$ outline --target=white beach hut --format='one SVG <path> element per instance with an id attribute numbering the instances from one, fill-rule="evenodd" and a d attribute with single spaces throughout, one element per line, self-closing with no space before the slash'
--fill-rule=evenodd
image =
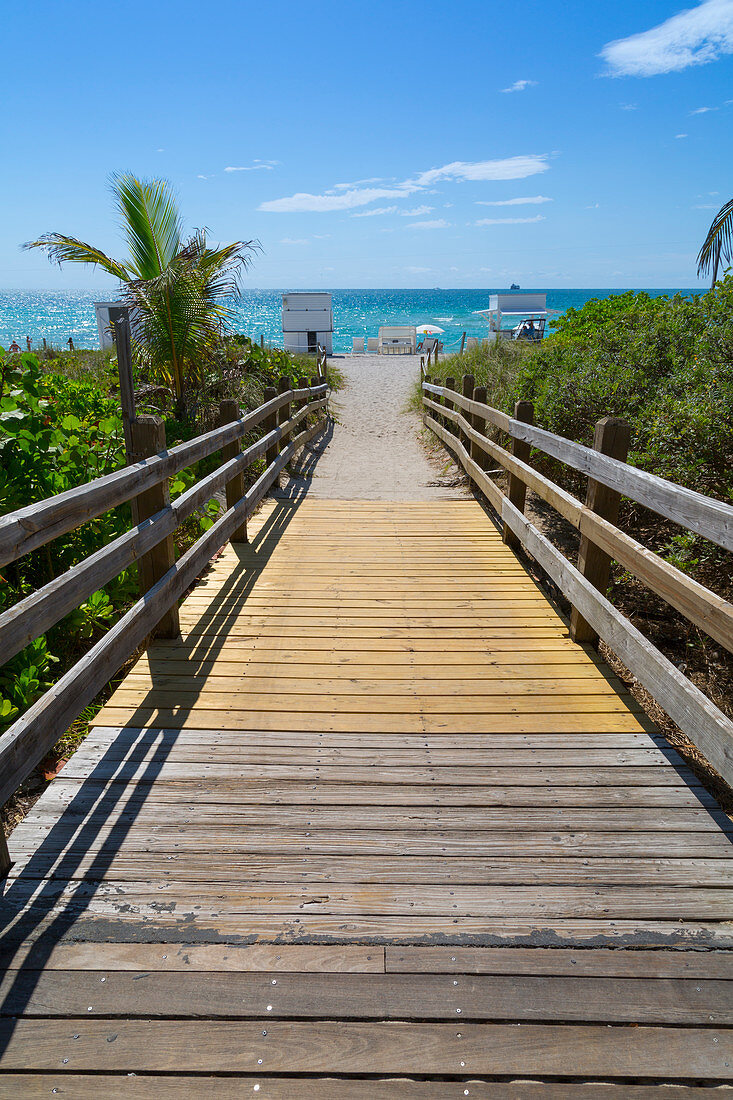
<path id="1" fill-rule="evenodd" d="M 319 344 L 330 355 L 332 351 L 333 324 L 332 297 L 330 293 L 292 292 L 283 295 L 282 319 L 282 327 L 285 349 L 293 352 L 316 352 Z"/>

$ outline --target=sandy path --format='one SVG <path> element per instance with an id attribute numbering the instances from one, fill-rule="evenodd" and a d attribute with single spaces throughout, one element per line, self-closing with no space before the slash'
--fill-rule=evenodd
<path id="1" fill-rule="evenodd" d="M 417 415 L 406 409 L 412 386 L 419 371 L 419 357 L 413 356 L 348 355 L 338 361 L 346 377 L 346 387 L 334 395 L 331 402 L 336 421 L 332 437 L 309 473 L 307 490 L 310 497 L 339 499 L 426 500 L 451 499 L 464 494 L 462 489 L 439 484 L 453 479 L 431 465 L 417 437 L 420 425 Z M 292 492 L 296 485 L 287 487 Z"/>

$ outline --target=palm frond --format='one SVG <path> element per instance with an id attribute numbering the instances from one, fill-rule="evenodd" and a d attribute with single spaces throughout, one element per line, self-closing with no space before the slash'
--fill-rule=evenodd
<path id="1" fill-rule="evenodd" d="M 61 265 L 67 262 L 82 263 L 99 267 L 122 281 L 129 279 L 129 272 L 125 266 L 95 247 L 75 238 L 56 233 L 50 233 L 22 245 L 23 250 L 38 248 L 46 252 L 50 261 Z"/>
<path id="2" fill-rule="evenodd" d="M 164 180 L 139 180 L 128 172 L 111 176 L 111 187 L 121 214 L 132 262 L 131 266 L 138 279 L 156 278 L 165 270 L 181 248 L 182 224 L 175 198 L 169 183 Z"/>
<path id="3" fill-rule="evenodd" d="M 712 272 L 712 282 L 716 282 L 718 267 L 721 257 L 726 263 L 730 263 L 733 258 L 733 199 L 724 205 L 715 217 L 709 229 L 697 258 L 698 264 L 697 272 L 699 276 L 705 276 Z"/>

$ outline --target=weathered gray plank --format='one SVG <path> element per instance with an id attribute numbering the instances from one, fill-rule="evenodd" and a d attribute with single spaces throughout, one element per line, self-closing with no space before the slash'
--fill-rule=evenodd
<path id="1" fill-rule="evenodd" d="M 718 1028 L 733 1025 L 733 987 L 730 982 L 697 978 L 625 978 L 586 976 L 393 973 L 325 974 L 198 972 L 38 970 L 8 969 L 0 980 L 0 1012 L 1 1016 L 84 1017 L 100 1016 L 251 1019 L 258 1018 L 418 1019 L 498 1021 L 669 1024 Z"/>
<path id="2" fill-rule="evenodd" d="M 393 972 L 483 974 L 514 974 L 622 977 L 641 979 L 650 978 L 710 978 L 733 981 L 733 952 L 719 951 L 633 951 L 621 949 L 598 948 L 579 951 L 548 948 L 400 947 L 386 946 L 385 951 L 385 966 L 388 973 Z"/>
<path id="3" fill-rule="evenodd" d="M 711 1100 L 718 1095 L 706 1087 L 692 1087 L 679 1084 L 640 1086 L 602 1082 L 587 1084 L 567 1081 L 560 1083 L 519 1080 L 505 1083 L 468 1078 L 430 1080 L 405 1078 L 284 1076 L 279 1078 L 262 1075 L 207 1076 L 135 1075 L 105 1075 L 104 1086 L 111 1095 L 129 1100 L 149 1100 L 153 1095 L 161 1100 L 178 1100 L 213 1095 L 219 1100 L 240 1100 L 243 1095 L 252 1093 L 268 1100 L 362 1100 L 367 1096 L 372 1100 L 462 1100 L 467 1094 L 475 1100 L 599 1100 Z M 84 1100 L 99 1100 L 100 1077 L 92 1074 L 0 1074 L 0 1100 L 46 1100 L 51 1092 Z"/>
<path id="4" fill-rule="evenodd" d="M 725 1081 L 733 1079 L 733 1046 L 730 1032 L 722 1029 L 621 1027 L 611 1034 L 607 1026 L 407 1023 L 311 1022 L 269 1020 L 256 1021 L 209 1020 L 204 1028 L 199 1021 L 123 1020 L 106 1021 L 83 1019 L 76 1021 L 22 1019 L 0 1025 L 5 1071 L 32 1069 L 72 1073 L 95 1071 L 143 1071 L 176 1072 L 184 1063 L 188 1072 L 210 1072 L 218 1070 L 224 1057 L 229 1072 L 392 1073 L 445 1074 L 566 1075 L 570 1067 L 576 1076 L 676 1078 Z"/>

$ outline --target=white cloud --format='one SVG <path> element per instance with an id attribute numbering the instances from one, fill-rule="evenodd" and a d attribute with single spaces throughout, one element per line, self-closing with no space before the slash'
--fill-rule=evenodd
<path id="1" fill-rule="evenodd" d="M 428 273 L 432 270 L 428 267 L 412 266 L 407 266 L 404 270 L 409 273 L 414 274 L 419 274 Z"/>
<path id="2" fill-rule="evenodd" d="M 501 159 L 476 162 L 467 162 L 455 161 L 441 167 L 425 171 L 419 174 L 414 181 L 407 181 L 408 185 L 414 184 L 420 188 L 429 186 L 442 180 L 471 181 L 485 181 L 523 179 L 548 170 L 548 156 L 544 154 L 534 155 L 523 155 Z"/>
<path id="3" fill-rule="evenodd" d="M 697 204 L 692 207 L 692 209 L 701 210 L 717 210 L 718 208 L 717 204 L 711 204 Z"/>
<path id="4" fill-rule="evenodd" d="M 676 135 L 675 136 L 676 139 L 684 139 L 688 137 L 688 134 L 684 133 L 680 133 Z"/>
<path id="5" fill-rule="evenodd" d="M 365 188 L 343 191 L 338 194 L 323 194 L 297 193 L 291 196 L 263 202 L 259 207 L 259 211 L 284 213 L 299 212 L 326 212 L 347 210 L 366 205 L 378 199 L 392 198 L 401 198 L 412 193 L 415 189 L 410 190 L 378 188 Z"/>
<path id="6" fill-rule="evenodd" d="M 733 0 L 702 0 L 696 7 L 682 11 L 655 27 L 606 44 L 599 55 L 607 62 L 611 75 L 618 76 L 628 75 L 645 77 L 684 70 L 690 66 L 710 63 L 725 54 L 733 53 Z"/>
<path id="7" fill-rule="evenodd" d="M 424 205 L 419 206 L 411 210 L 402 210 L 397 206 L 393 205 L 386 207 L 379 207 L 364 211 L 360 211 L 351 215 L 354 218 L 359 218 L 397 214 L 403 217 L 413 217 L 422 216 L 432 212 L 434 208 L 430 206 Z"/>
<path id="8" fill-rule="evenodd" d="M 450 227 L 450 223 L 446 220 L 441 218 L 432 220 L 420 221 L 411 223 L 410 227 L 416 229 L 441 229 Z"/>
<path id="9" fill-rule="evenodd" d="M 519 218 L 513 218 L 481 219 L 475 222 L 475 226 L 483 226 L 507 224 L 527 224 L 539 222 L 546 219 L 543 215 L 539 214 L 533 217 Z"/>
<path id="10" fill-rule="evenodd" d="M 352 214 L 351 217 L 356 218 L 360 218 L 376 216 L 381 216 L 399 213 L 399 207 L 392 205 L 394 206 L 372 208 L 372 209 L 366 211 L 362 211 Z"/>
<path id="11" fill-rule="evenodd" d="M 512 85 L 506 88 L 501 89 L 501 92 L 505 94 L 510 93 L 523 91 L 530 87 L 537 85 L 537 81 L 525 79 L 518 80 Z"/>
<path id="12" fill-rule="evenodd" d="M 363 185 L 387 182 L 383 177 L 371 177 L 347 183 L 341 183 L 335 184 L 333 190 L 348 190 Z"/>
<path id="13" fill-rule="evenodd" d="M 693 110 L 689 112 L 690 116 L 702 115 L 703 114 L 719 110 L 715 107 L 704 106 Z"/>
<path id="14" fill-rule="evenodd" d="M 634 111 L 638 109 L 638 105 L 633 103 L 625 103 L 620 105 L 621 109 L 625 111 Z"/>
<path id="15" fill-rule="evenodd" d="M 546 196 L 538 195 L 539 196 L 521 197 L 503 200 L 477 200 L 476 205 L 491 206 L 540 205 L 554 200 Z"/>
<path id="16" fill-rule="evenodd" d="M 239 172 L 247 172 L 257 170 L 273 170 L 273 166 L 278 162 L 263 162 L 258 161 L 248 166 L 228 166 L 224 168 L 224 171 L 228 173 Z"/>
<path id="17" fill-rule="evenodd" d="M 263 202 L 259 207 L 259 211 L 283 213 L 344 211 L 364 206 L 380 199 L 400 199 L 425 190 L 440 181 L 481 181 L 522 179 L 546 171 L 549 167 L 547 154 L 529 154 L 501 159 L 476 162 L 455 161 L 443 166 L 423 171 L 415 177 L 388 187 L 366 187 L 341 185 L 322 194 L 300 192 L 290 196 Z M 231 168 L 226 171 L 240 170 Z"/>
<path id="18" fill-rule="evenodd" d="M 197 177 L 198 179 L 203 180 L 208 180 L 209 177 L 205 175 L 201 174 L 198 174 Z"/>

